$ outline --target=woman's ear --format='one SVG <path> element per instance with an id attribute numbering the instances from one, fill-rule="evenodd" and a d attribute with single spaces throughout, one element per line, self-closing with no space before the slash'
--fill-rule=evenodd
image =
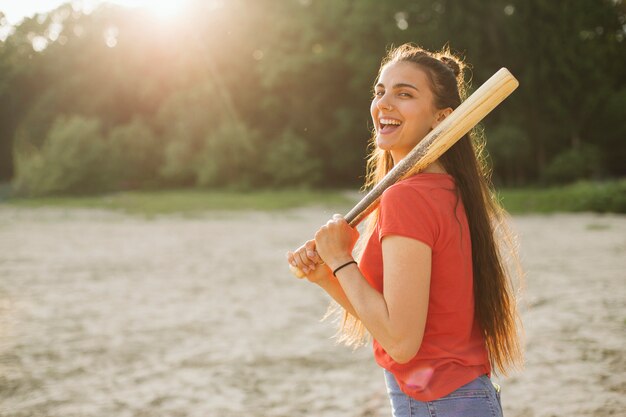
<path id="1" fill-rule="evenodd" d="M 441 121 L 442 121 L 448 116 L 452 113 L 453 109 L 449 107 L 438 111 L 435 115 L 435 119 L 432 126 L 430 127 L 434 129 Z"/>

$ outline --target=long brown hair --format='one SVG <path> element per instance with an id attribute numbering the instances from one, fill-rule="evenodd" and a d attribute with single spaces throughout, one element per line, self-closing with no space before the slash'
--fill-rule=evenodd
<path id="1" fill-rule="evenodd" d="M 507 214 L 498 201 L 490 180 L 491 175 L 484 150 L 484 135 L 475 130 L 462 138 L 439 158 L 441 165 L 455 179 L 457 196 L 463 203 L 468 221 L 471 237 L 475 303 L 475 314 L 483 330 L 492 368 L 505 375 L 510 368 L 521 368 L 523 361 L 520 339 L 521 323 L 517 311 L 514 291 L 521 289 L 523 274 L 517 252 L 515 237 L 508 227 L 506 221 Z M 412 44 L 405 44 L 395 48 L 390 48 L 387 55 L 382 61 L 378 76 L 386 65 L 398 62 L 412 62 L 426 73 L 433 94 L 436 109 L 455 108 L 459 106 L 466 93 L 462 60 L 456 57 L 446 48 L 439 52 L 433 53 Z M 380 181 L 394 165 L 390 152 L 382 150 L 376 146 L 374 131 L 370 143 L 371 151 L 368 159 L 366 179 L 364 188 L 368 189 Z M 357 347 L 366 340 L 366 332 L 361 322 L 343 311 L 338 341 Z M 376 226 L 377 214 L 377 210 L 370 215 L 367 228 L 357 247 L 360 252 Z M 517 279 L 519 288 L 514 288 L 512 277 Z"/>

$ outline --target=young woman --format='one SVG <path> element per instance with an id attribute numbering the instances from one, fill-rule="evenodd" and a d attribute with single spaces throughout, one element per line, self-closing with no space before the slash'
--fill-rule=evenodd
<path id="1" fill-rule="evenodd" d="M 371 215 L 360 246 L 360 262 L 356 262 L 352 256 L 359 234 L 338 214 L 316 232 L 315 238 L 287 256 L 290 264 L 301 269 L 310 281 L 324 289 L 344 309 L 343 340 L 351 344 L 362 342 L 366 331 L 372 336 L 376 362 L 383 368 L 394 416 L 485 417 L 502 415 L 499 390 L 489 379 L 495 367 L 503 374 L 523 363 L 518 333 L 518 319 L 510 278 L 512 273 L 504 264 L 505 248 L 517 259 L 505 222 L 505 213 L 494 198 L 479 146 L 467 134 L 424 171 L 395 184 L 384 192 L 378 210 Z M 459 105 L 464 94 L 462 63 L 448 51 L 432 53 L 409 43 L 391 50 L 381 64 L 371 105 L 374 149 L 369 161 L 366 187 L 374 185 L 421 140 Z"/>

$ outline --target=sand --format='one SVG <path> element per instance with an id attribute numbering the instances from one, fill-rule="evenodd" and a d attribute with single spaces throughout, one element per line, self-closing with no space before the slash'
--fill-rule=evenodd
<path id="1" fill-rule="evenodd" d="M 321 321 L 329 298 L 313 284 L 291 277 L 286 268 L 284 253 L 310 236 L 332 213 L 327 209 L 312 207 L 279 213 L 208 213 L 192 217 L 166 216 L 149 219 L 106 211 L 73 209 L 20 209 L 0 205 L 0 416 L 213 416 L 220 417 L 237 416 L 389 416 L 382 372 L 373 361 L 370 346 L 354 351 L 334 344 L 334 324 Z M 585 214 L 518 217 L 511 219 L 520 236 L 523 262 L 528 276 L 522 315 L 526 330 L 526 370 L 506 378 L 493 378 L 503 386 L 502 398 L 505 416 L 618 416 L 626 410 L 625 310 L 626 216 Z"/>

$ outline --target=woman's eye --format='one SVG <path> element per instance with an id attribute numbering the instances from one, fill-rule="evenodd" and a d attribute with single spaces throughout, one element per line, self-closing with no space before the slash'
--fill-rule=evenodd
<path id="1" fill-rule="evenodd" d="M 403 92 L 404 93 L 400 93 L 399 95 L 405 97 L 412 97 L 409 93 Z"/>
<path id="2" fill-rule="evenodd" d="M 385 94 L 384 93 L 383 91 L 376 91 L 375 93 L 374 91 L 374 96 L 379 97 Z"/>

